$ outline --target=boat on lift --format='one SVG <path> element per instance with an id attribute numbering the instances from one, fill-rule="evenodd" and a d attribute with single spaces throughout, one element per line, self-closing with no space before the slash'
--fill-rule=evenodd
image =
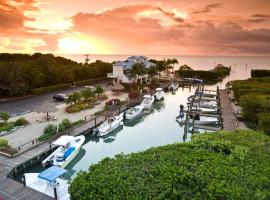
<path id="1" fill-rule="evenodd" d="M 157 100 L 158 101 L 164 99 L 165 94 L 162 88 L 156 88 L 156 91 L 154 95 L 153 95 L 156 101 Z"/>
<path id="2" fill-rule="evenodd" d="M 188 122 L 190 124 L 194 123 L 193 122 L 193 120 L 195 124 L 202 125 L 213 125 L 218 124 L 219 120 L 218 118 L 214 117 L 209 117 L 201 116 L 198 114 L 194 114 L 196 115 L 189 115 Z M 186 112 L 180 112 L 178 116 L 176 118 L 177 122 L 181 123 L 179 124 L 184 124 L 186 121 Z"/>
<path id="3" fill-rule="evenodd" d="M 57 166 L 63 168 L 64 168 L 76 157 L 80 150 L 86 138 L 82 135 L 74 137 L 74 136 L 63 135 L 51 144 L 54 146 L 57 146 L 56 150 L 51 154 L 44 160 L 42 162 L 43 167 L 47 168 L 53 166 Z"/>
<path id="4" fill-rule="evenodd" d="M 114 130 L 118 128 L 118 127 L 123 125 L 123 113 L 121 113 L 121 114 L 110 117 L 109 117 L 99 126 L 95 129 L 94 130 L 94 134 L 95 134 L 100 137 L 104 136 L 108 134 Z"/>
<path id="5" fill-rule="evenodd" d="M 70 195 L 68 192 L 69 185 L 68 180 L 65 180 L 60 177 L 63 177 L 66 173 L 67 175 L 67 170 L 54 166 L 51 167 L 45 170 L 40 173 L 25 173 L 24 175 L 23 182 L 24 180 L 26 186 L 51 197 L 60 200 L 68 200 L 70 199 Z"/>
<path id="6" fill-rule="evenodd" d="M 177 83 L 172 83 L 169 87 L 168 89 L 173 92 L 174 92 L 179 88 L 179 84 Z"/>
<path id="7" fill-rule="evenodd" d="M 139 116 L 143 113 L 143 106 L 139 105 L 138 106 L 132 107 L 128 109 L 128 110 L 124 112 L 124 119 L 129 120 L 131 120 Z"/>
<path id="8" fill-rule="evenodd" d="M 153 104 L 155 100 L 155 98 L 153 96 L 149 95 L 144 95 L 143 100 L 140 105 L 141 106 L 145 109 L 149 109 Z"/>

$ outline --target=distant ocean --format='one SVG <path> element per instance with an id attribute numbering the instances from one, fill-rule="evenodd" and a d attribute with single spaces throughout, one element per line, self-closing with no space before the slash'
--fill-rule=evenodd
<path id="1" fill-rule="evenodd" d="M 197 69 L 206 70 L 212 69 L 218 64 L 222 64 L 229 67 L 230 66 L 232 67 L 232 71 L 230 76 L 230 80 L 241 79 L 245 79 L 250 77 L 250 69 L 270 69 L 270 57 L 267 57 L 241 56 L 172 56 L 167 55 L 165 56 L 149 55 L 145 55 L 146 57 L 154 59 L 159 60 L 170 58 L 176 58 L 180 64 L 175 65 L 175 69 L 184 64 L 190 65 L 193 69 Z M 125 60 L 131 55 L 89 55 L 90 61 L 91 62 L 98 60 L 107 61 L 105 62 L 121 61 Z M 75 54 L 77 55 L 70 54 L 58 55 L 79 62 L 84 62 L 85 58 L 84 55 Z"/>

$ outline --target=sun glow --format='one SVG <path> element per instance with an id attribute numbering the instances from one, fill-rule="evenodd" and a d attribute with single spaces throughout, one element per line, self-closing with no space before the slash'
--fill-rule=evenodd
<path id="1" fill-rule="evenodd" d="M 92 53 L 96 54 L 101 53 L 110 53 L 110 52 L 106 46 L 101 44 L 101 42 L 97 40 L 91 39 L 87 37 L 83 36 L 74 36 L 70 37 L 65 37 L 58 40 L 58 43 L 59 53 L 72 54 Z"/>

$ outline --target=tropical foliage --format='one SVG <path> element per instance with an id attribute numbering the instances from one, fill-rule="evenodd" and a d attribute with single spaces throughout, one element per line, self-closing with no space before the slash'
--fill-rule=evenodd
<path id="1" fill-rule="evenodd" d="M 214 68 L 214 69 L 206 71 L 202 70 L 193 70 L 190 66 L 186 65 L 182 65 L 179 69 L 180 70 L 176 71 L 180 78 L 198 78 L 203 79 L 205 83 L 215 83 L 222 80 L 222 79 L 230 74 L 231 69 L 220 64 Z"/>
<path id="2" fill-rule="evenodd" d="M 270 141 L 270 137 L 258 132 L 239 130 L 235 132 L 221 132 L 194 136 L 191 143 L 179 143 L 151 149 L 143 152 L 126 155 L 119 155 L 114 158 L 107 158 L 96 164 L 91 166 L 88 172 L 80 172 L 77 177 L 73 180 L 69 189 L 71 195 L 71 199 L 78 199 L 82 200 L 93 199 L 244 199 L 270 199 L 270 193 L 269 187 L 270 183 L 270 170 L 269 166 L 270 162 L 270 149 L 269 145 Z"/>
<path id="3" fill-rule="evenodd" d="M 106 76 L 107 73 L 112 71 L 112 65 L 98 60 L 94 63 L 86 64 L 78 63 L 71 60 L 49 54 L 36 53 L 32 55 L 22 54 L 0 54 L 0 96 L 19 96 L 32 93 L 35 94 L 40 94 L 46 92 L 54 91 L 56 89 L 62 89 L 71 85 L 75 82 Z"/>
<path id="4" fill-rule="evenodd" d="M 8 122 L 8 120 L 10 117 L 9 113 L 5 112 L 1 112 L 0 114 L 0 118 L 1 118 L 3 122 L 1 123 L 0 124 L 0 132 L 3 131 L 7 131 L 7 132 L 11 130 L 16 127 L 27 125 L 29 124 L 29 120 L 28 122 L 24 117 L 21 117 L 19 118 L 15 121 Z"/>
<path id="5" fill-rule="evenodd" d="M 5 123 L 3 124 L 7 123 L 8 119 L 9 121 L 10 115 L 8 112 L 0 112 L 0 119 Z"/>
<path id="6" fill-rule="evenodd" d="M 251 76 L 252 78 L 261 77 L 265 77 L 270 76 L 270 70 L 256 69 L 252 69 L 251 72 Z"/>
<path id="7" fill-rule="evenodd" d="M 249 127 L 256 129 L 258 128 L 266 133 L 270 135 L 270 131 L 268 127 L 270 123 L 269 112 L 270 114 L 270 76 L 268 77 L 257 78 L 253 78 L 246 80 L 240 80 L 232 82 L 232 87 L 234 94 L 236 100 L 239 101 L 240 105 L 242 108 L 244 118 L 248 123 Z"/>
<path id="8" fill-rule="evenodd" d="M 0 138 L 0 148 L 7 147 L 9 147 L 8 140 L 4 139 L 5 138 Z"/>

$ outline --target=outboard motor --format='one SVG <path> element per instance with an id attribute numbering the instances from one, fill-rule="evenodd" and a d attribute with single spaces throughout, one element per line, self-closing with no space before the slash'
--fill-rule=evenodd
<path id="1" fill-rule="evenodd" d="M 180 108 L 180 112 L 183 112 L 184 110 L 183 111 L 184 107 L 181 103 Z"/>
<path id="2" fill-rule="evenodd" d="M 123 114 L 123 120 L 126 120 L 126 110 Z"/>
<path id="3" fill-rule="evenodd" d="M 198 114 L 196 114 L 194 118 L 196 120 L 200 120 L 200 115 Z"/>
<path id="4" fill-rule="evenodd" d="M 44 166 L 46 169 L 52 166 L 53 166 L 53 160 L 47 160 L 44 165 Z"/>

